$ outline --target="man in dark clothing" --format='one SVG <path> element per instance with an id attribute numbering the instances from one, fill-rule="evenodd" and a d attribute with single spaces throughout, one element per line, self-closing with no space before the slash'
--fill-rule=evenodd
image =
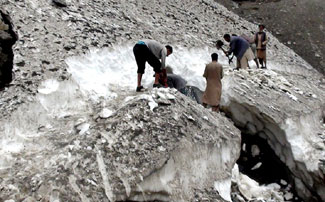
<path id="1" fill-rule="evenodd" d="M 187 86 L 187 81 L 179 75 L 173 73 L 173 69 L 169 66 L 166 66 L 167 77 L 167 81 L 168 87 L 177 89 L 180 92 L 186 96 L 191 98 L 191 99 L 195 101 L 199 104 L 202 104 L 201 99 L 203 92 L 198 88 L 194 86 Z"/>
<path id="2" fill-rule="evenodd" d="M 175 88 L 176 89 L 180 92 L 184 94 L 184 89 L 186 86 L 187 81 L 180 76 L 176 74 L 173 73 L 173 69 L 169 66 L 166 66 L 165 71 L 166 69 L 167 77 L 167 87 L 171 88 Z M 159 80 L 159 83 L 163 84 L 163 80 L 162 82 L 160 78 Z"/>
<path id="3" fill-rule="evenodd" d="M 224 39 L 228 42 L 230 42 L 230 48 L 226 53 L 227 56 L 231 54 L 232 53 L 236 56 L 237 60 L 237 68 L 247 69 L 249 61 L 254 59 L 254 55 L 251 49 L 249 44 L 246 40 L 241 37 L 237 36 L 230 36 L 229 34 L 225 34 L 224 37 Z"/>
<path id="4" fill-rule="evenodd" d="M 167 73 L 167 81 L 168 87 L 177 89 L 179 91 L 182 93 L 184 93 L 184 89 L 186 85 L 187 81 L 182 78 L 181 76 L 174 74 Z"/>
<path id="5" fill-rule="evenodd" d="M 145 63 L 147 62 L 154 68 L 155 74 L 155 80 L 153 86 L 154 87 L 162 87 L 162 86 L 158 81 L 163 68 L 164 70 L 165 68 L 165 63 L 166 57 L 170 55 L 173 51 L 172 47 L 168 45 L 166 46 L 161 45 L 161 44 L 154 40 L 142 40 L 137 42 L 133 49 L 134 54 L 137 64 L 138 68 L 137 72 L 138 74 L 136 91 L 139 92 L 144 88 L 141 84 L 142 76 L 144 74 L 145 70 Z"/>
<path id="6" fill-rule="evenodd" d="M 255 45 L 256 43 L 257 51 L 257 57 L 262 67 L 260 68 L 265 68 L 266 70 L 266 45 L 268 41 L 268 39 L 265 32 L 264 31 L 265 26 L 261 24 L 260 26 L 259 24 L 259 32 L 256 33 L 254 39 Z"/>

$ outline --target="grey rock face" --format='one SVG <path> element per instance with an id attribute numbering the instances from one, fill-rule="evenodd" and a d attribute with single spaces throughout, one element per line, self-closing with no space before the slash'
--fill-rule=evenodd
<path id="1" fill-rule="evenodd" d="M 9 169 L 1 173 L 0 191 L 0 199 L 4 200 L 11 199 L 21 201 L 29 199 L 33 200 L 86 201 L 112 201 L 127 200 L 144 201 L 149 200 L 172 201 L 192 201 L 196 199 L 208 199 L 218 201 L 225 201 L 213 190 L 215 181 L 231 180 L 231 171 L 239 155 L 240 149 L 240 133 L 229 120 L 219 114 L 208 111 L 177 91 L 163 89 L 138 95 L 133 97 L 108 118 L 95 117 L 87 123 L 91 126 L 86 134 L 77 130 L 69 135 L 55 134 L 46 137 L 50 143 L 47 148 L 37 153 L 37 158 L 22 155 L 18 161 Z M 27 164 L 23 159 L 29 159 Z M 81 125 L 76 122 L 76 127 Z"/>

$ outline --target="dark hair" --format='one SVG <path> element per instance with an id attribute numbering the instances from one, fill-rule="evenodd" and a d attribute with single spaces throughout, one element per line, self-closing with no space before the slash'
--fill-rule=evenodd
<path id="1" fill-rule="evenodd" d="M 219 40 L 216 42 L 216 46 L 220 48 L 224 45 L 223 41 Z"/>
<path id="2" fill-rule="evenodd" d="M 211 55 L 212 61 L 217 61 L 218 59 L 218 54 L 216 53 L 212 53 Z"/>
<path id="3" fill-rule="evenodd" d="M 224 37 L 225 38 L 230 38 L 230 35 L 229 34 L 225 34 Z"/>
<path id="4" fill-rule="evenodd" d="M 164 68 L 166 68 L 166 73 L 173 74 L 173 70 L 171 66 L 168 65 Z"/>
<path id="5" fill-rule="evenodd" d="M 232 36 L 239 36 L 236 34 L 232 34 Z"/>
<path id="6" fill-rule="evenodd" d="M 169 53 L 173 53 L 173 48 L 169 45 L 164 46 L 167 48 L 165 49 L 167 49 L 171 52 Z"/>
<path id="7" fill-rule="evenodd" d="M 264 30 L 265 26 L 266 25 L 260 24 L 259 25 L 260 28 L 262 26 Z"/>

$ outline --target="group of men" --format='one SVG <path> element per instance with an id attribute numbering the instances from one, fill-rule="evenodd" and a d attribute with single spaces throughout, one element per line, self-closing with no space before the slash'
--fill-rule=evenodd
<path id="1" fill-rule="evenodd" d="M 169 45 L 164 46 L 154 40 L 141 40 L 136 43 L 133 49 L 134 54 L 138 68 L 137 71 L 137 86 L 136 91 L 140 93 L 144 89 L 141 84 L 142 76 L 145 71 L 145 63 L 148 62 L 153 67 L 155 74 L 155 78 L 153 86 L 154 88 L 167 87 L 174 87 L 184 94 L 185 94 L 185 87 L 186 81 L 179 76 L 171 73 L 167 73 L 165 61 L 166 61 L 166 57 L 173 53 L 173 48 Z M 245 36 L 231 36 L 228 34 L 224 34 L 224 40 L 228 42 L 230 47 L 227 51 L 222 48 L 223 43 L 217 43 L 216 47 L 219 49 L 221 48 L 228 58 L 232 53 L 237 59 L 237 68 L 247 69 L 249 66 L 249 61 L 255 60 L 258 69 L 259 67 L 258 61 L 261 65 L 261 68 L 266 68 L 266 45 L 268 40 L 264 31 L 265 25 L 259 25 L 259 30 L 252 39 Z M 221 80 L 223 76 L 223 70 L 222 66 L 218 61 L 218 54 L 214 52 L 211 56 L 212 62 L 206 65 L 205 70 L 203 75 L 206 79 L 207 85 L 202 97 L 202 103 L 204 107 L 210 106 L 213 111 L 219 111 L 220 100 L 221 96 L 222 86 Z M 253 47 L 254 53 L 252 50 L 252 44 L 256 46 L 256 53 Z"/>
<path id="2" fill-rule="evenodd" d="M 223 43 L 217 43 L 217 48 L 223 50 L 228 57 L 232 54 L 236 55 L 237 61 L 237 69 L 247 69 L 249 66 L 249 61 L 254 60 L 258 69 L 260 64 L 262 69 L 266 68 L 266 46 L 268 39 L 264 30 L 265 26 L 261 24 L 259 26 L 259 31 L 251 38 L 245 35 L 240 36 L 227 34 L 224 35 L 224 40 L 230 43 L 230 48 L 227 52 L 221 47 Z"/>

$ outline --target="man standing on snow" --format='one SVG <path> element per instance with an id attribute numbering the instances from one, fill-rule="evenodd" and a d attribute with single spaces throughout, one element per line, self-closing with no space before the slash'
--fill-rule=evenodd
<path id="1" fill-rule="evenodd" d="M 165 63 L 166 57 L 170 55 L 173 51 L 172 47 L 168 45 L 164 46 L 154 40 L 142 40 L 137 42 L 133 49 L 134 54 L 138 68 L 137 73 L 138 73 L 137 82 L 137 86 L 136 91 L 139 92 L 144 88 L 141 84 L 142 76 L 144 74 L 145 68 L 145 63 L 147 62 L 154 68 L 155 74 L 155 80 L 153 86 L 154 87 L 162 87 L 162 86 L 159 82 L 159 78 L 161 73 L 164 68 L 165 70 Z"/>
<path id="2" fill-rule="evenodd" d="M 222 66 L 218 61 L 218 54 L 216 53 L 211 54 L 212 62 L 206 65 L 205 70 L 203 75 L 206 79 L 207 82 L 205 91 L 204 92 L 202 99 L 202 103 L 204 107 L 207 107 L 208 105 L 212 107 L 212 111 L 218 112 L 219 110 L 219 106 L 221 97 L 222 87 L 221 79 L 223 78 L 223 70 Z"/>
<path id="3" fill-rule="evenodd" d="M 264 25 L 260 24 L 259 27 L 259 32 L 256 33 L 255 36 L 254 40 L 257 48 L 257 57 L 261 65 L 261 68 L 265 68 L 266 70 L 266 45 L 268 41 L 268 39 L 265 32 L 263 31 L 265 27 Z"/>
<path id="4" fill-rule="evenodd" d="M 254 55 L 251 49 L 249 44 L 244 38 L 237 36 L 230 36 L 229 34 L 225 34 L 224 37 L 225 41 L 230 42 L 230 48 L 226 53 L 227 56 L 231 54 L 232 53 L 236 56 L 237 60 L 237 69 L 241 68 L 243 69 L 247 69 L 248 65 L 248 62 L 254 59 Z"/>
<path id="5" fill-rule="evenodd" d="M 254 39 L 254 37 L 250 37 L 245 34 L 242 34 L 241 37 L 245 39 L 250 45 L 250 47 L 253 53 L 254 57 L 254 61 L 256 65 L 257 69 L 259 69 L 259 65 L 256 53 L 256 47 Z"/>

